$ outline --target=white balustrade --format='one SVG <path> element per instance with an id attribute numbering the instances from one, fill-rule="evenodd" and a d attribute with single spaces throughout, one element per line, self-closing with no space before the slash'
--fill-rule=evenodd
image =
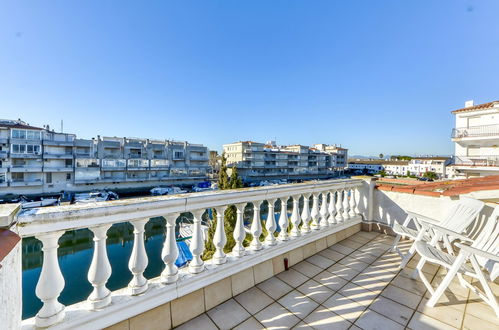
<path id="1" fill-rule="evenodd" d="M 335 218 L 338 224 L 339 223 L 344 221 L 343 215 L 342 217 L 343 209 L 342 199 L 343 197 L 342 190 L 338 189 L 337 191 L 336 208 L 336 214 Z"/>
<path id="2" fill-rule="evenodd" d="M 319 221 L 318 223 L 319 215 L 319 195 L 318 193 L 314 193 L 313 196 L 313 202 L 312 206 L 311 215 L 312 220 L 311 227 L 312 229 L 317 230 L 319 229 Z"/>
<path id="3" fill-rule="evenodd" d="M 299 226 L 301 221 L 299 211 L 299 203 L 300 195 L 294 195 L 296 196 L 292 196 L 293 200 L 293 208 L 291 218 L 291 222 L 293 226 L 291 230 L 291 236 L 293 237 L 297 237 L 301 235 Z"/>
<path id="4" fill-rule="evenodd" d="M 88 279 L 94 288 L 87 300 L 91 309 L 95 310 L 103 308 L 111 303 L 111 291 L 105 286 L 111 274 L 112 270 L 107 254 L 106 242 L 107 232 L 112 225 L 109 224 L 90 228 L 94 235 L 93 242 L 94 240 L 94 251 L 92 261 L 88 273 Z"/>
<path id="5" fill-rule="evenodd" d="M 165 264 L 165 268 L 161 274 L 161 282 L 165 284 L 170 284 L 176 282 L 178 278 L 178 269 L 175 263 L 179 253 L 178 252 L 175 235 L 175 228 L 176 220 L 179 216 L 178 212 L 173 214 L 169 214 L 165 216 L 166 222 L 166 234 L 165 241 L 163 246 L 161 258 Z"/>
<path id="6" fill-rule="evenodd" d="M 319 226 L 323 228 L 327 227 L 328 226 L 328 222 L 327 218 L 328 214 L 327 192 L 323 192 L 322 195 L 322 200 L 320 210 L 320 221 Z"/>
<path id="7" fill-rule="evenodd" d="M 226 255 L 223 250 L 227 241 L 225 230 L 224 217 L 224 213 L 227 208 L 226 206 L 216 207 L 216 215 L 217 219 L 216 228 L 213 238 L 213 243 L 216 249 L 216 250 L 213 256 L 212 262 L 217 265 L 224 264 L 227 260 Z"/>
<path id="8" fill-rule="evenodd" d="M 147 279 L 143 276 L 143 272 L 144 272 L 148 264 L 148 259 L 147 254 L 145 249 L 144 238 L 144 228 L 149 219 L 134 220 L 132 224 L 134 227 L 134 242 L 132 252 L 129 261 L 129 268 L 133 276 L 133 277 L 129 284 L 129 288 L 132 295 L 137 295 L 142 293 L 146 291 L 148 287 Z"/>
<path id="9" fill-rule="evenodd" d="M 346 220 L 350 218 L 349 211 L 349 202 L 348 189 L 343 189 L 343 212 L 342 217 L 343 215 L 344 220 Z"/>
<path id="10" fill-rule="evenodd" d="M 190 249 L 192 254 L 192 259 L 189 263 L 189 272 L 193 274 L 199 273 L 204 270 L 204 262 L 201 257 L 204 251 L 204 241 L 201 223 L 202 216 L 206 210 L 201 209 L 190 212 L 193 214 L 192 237 L 190 245 Z"/>
<path id="11" fill-rule="evenodd" d="M 350 217 L 354 217 L 357 215 L 356 210 L 357 206 L 356 199 L 356 190 L 355 188 L 351 188 L 350 191 L 350 202 L 349 213 Z"/>
<path id="12" fill-rule="evenodd" d="M 37 297 L 42 301 L 43 305 L 37 314 L 35 320 L 36 327 L 47 327 L 59 322 L 64 318 L 65 312 L 65 306 L 58 301 L 58 297 L 64 288 L 65 282 L 59 266 L 57 252 L 58 244 L 58 240 L 64 233 L 64 231 L 53 232 L 36 235 L 36 238 L 42 242 L 43 262 L 41 273 L 35 291 Z"/>
<path id="13" fill-rule="evenodd" d="M 276 199 L 268 199 L 268 214 L 266 222 L 266 229 L 268 233 L 266 237 L 265 241 L 267 245 L 272 246 L 276 244 L 276 239 L 274 235 L 275 231 L 276 231 L 277 227 L 275 219 L 275 205 Z"/>
<path id="14" fill-rule="evenodd" d="M 287 241 L 289 238 L 288 231 L 287 233 L 288 225 L 287 204 L 288 197 L 282 197 L 280 198 L 281 202 L 281 208 L 280 215 L 278 223 L 279 223 L 280 231 L 279 236 L 278 236 L 281 241 Z"/>
<path id="15" fill-rule="evenodd" d="M 260 216 L 260 206 L 262 202 L 258 201 L 259 202 L 253 202 L 254 207 L 253 208 L 254 213 L 253 214 L 253 218 L 250 230 L 253 237 L 253 238 L 250 244 L 250 249 L 254 251 L 257 251 L 262 249 L 263 247 L 261 242 L 260 241 L 260 236 L 262 233 L 262 226 Z"/>
<path id="16" fill-rule="evenodd" d="M 233 235 L 235 241 L 235 245 L 232 250 L 232 255 L 237 257 L 241 257 L 245 255 L 245 249 L 243 243 L 246 233 L 244 228 L 243 215 L 244 209 L 247 203 L 236 204 L 237 213 L 236 218 L 236 222 Z"/>
<path id="17" fill-rule="evenodd" d="M 301 230 L 304 233 L 309 233 L 310 231 L 310 225 L 309 223 L 311 219 L 309 203 L 310 194 L 303 194 L 303 209 L 301 215 L 301 219 L 303 224 Z"/>
<path id="18" fill-rule="evenodd" d="M 337 222 L 335 218 L 336 212 L 336 208 L 335 204 L 336 202 L 335 200 L 336 192 L 335 190 L 331 190 L 330 193 L 330 200 L 328 206 L 328 211 L 329 215 L 328 222 L 330 225 L 338 223 Z"/>

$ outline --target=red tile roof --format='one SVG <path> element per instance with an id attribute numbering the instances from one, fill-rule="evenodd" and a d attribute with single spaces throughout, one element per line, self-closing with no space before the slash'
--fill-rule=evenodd
<path id="1" fill-rule="evenodd" d="M 492 108 L 498 103 L 499 103 L 499 101 L 493 101 L 487 103 L 476 105 L 459 109 L 455 110 L 452 111 L 452 113 L 462 112 L 478 110 L 482 110 Z"/>
<path id="2" fill-rule="evenodd" d="M 9 230 L 5 229 L 0 229 L 0 262 L 11 252 L 20 240 L 20 236 L 13 232 Z M 1 269 L 1 264 L 0 267 Z"/>

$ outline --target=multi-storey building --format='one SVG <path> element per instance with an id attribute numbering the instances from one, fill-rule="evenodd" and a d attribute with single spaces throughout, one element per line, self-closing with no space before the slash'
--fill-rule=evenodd
<path id="1" fill-rule="evenodd" d="M 452 111 L 455 116 L 455 127 L 452 132 L 452 141 L 455 142 L 455 154 L 451 168 L 455 176 L 464 178 L 499 174 L 499 101 L 495 101 L 478 105 L 474 105 L 474 101 L 467 101 L 464 108 Z"/>
<path id="2" fill-rule="evenodd" d="M 377 160 L 375 159 L 350 159 L 348 162 L 348 169 L 352 172 L 359 174 L 363 173 L 368 174 L 375 174 L 383 171 L 388 175 L 404 175 L 411 174 L 409 175 L 421 176 L 428 172 L 434 172 L 441 178 L 447 177 L 446 169 L 452 159 L 448 157 L 417 157 L 407 161 L 384 160 L 382 159 Z"/>
<path id="3" fill-rule="evenodd" d="M 204 145 L 164 140 L 160 141 L 133 138 L 99 137 L 92 139 L 79 139 L 73 134 L 55 132 L 47 127 L 42 128 L 31 126 L 20 120 L 0 120 L 0 196 L 11 194 L 35 195 L 57 193 L 63 191 L 84 191 L 96 189 L 138 190 L 161 184 L 191 184 L 205 179 L 209 165 L 208 149 Z"/>
<path id="4" fill-rule="evenodd" d="M 223 149 L 227 159 L 227 164 L 237 166 L 239 173 L 245 181 L 255 181 L 267 178 L 278 179 L 300 179 L 323 178 L 330 177 L 338 175 L 338 166 L 336 163 L 336 154 L 321 151 L 317 147 L 313 148 L 301 145 L 279 146 L 272 142 L 266 144 L 250 141 L 244 141 L 224 145 Z"/>
<path id="5" fill-rule="evenodd" d="M 433 172 L 437 174 L 439 178 L 447 178 L 447 167 L 451 162 L 451 157 L 416 157 L 409 161 L 409 170 L 410 174 L 418 176 L 422 176 L 427 172 Z"/>

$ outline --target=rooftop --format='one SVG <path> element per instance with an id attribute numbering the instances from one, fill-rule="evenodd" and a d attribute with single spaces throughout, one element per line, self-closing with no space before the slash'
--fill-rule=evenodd
<path id="1" fill-rule="evenodd" d="M 499 101 L 494 101 L 486 103 L 471 106 L 455 110 L 452 111 L 452 113 L 456 113 L 469 111 L 482 110 L 489 109 L 499 105 Z"/>

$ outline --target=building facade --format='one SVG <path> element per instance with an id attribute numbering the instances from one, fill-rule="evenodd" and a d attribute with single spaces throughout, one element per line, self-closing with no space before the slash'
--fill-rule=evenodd
<path id="1" fill-rule="evenodd" d="M 473 101 L 467 101 L 464 108 L 452 111 L 455 116 L 455 127 L 452 132 L 451 138 L 455 145 L 455 153 L 451 167 L 455 177 L 462 178 L 475 177 L 499 174 L 499 101 L 495 101 L 483 104 L 475 105 Z"/>
<path id="2" fill-rule="evenodd" d="M 418 176 L 422 176 L 427 172 L 435 172 L 439 178 L 447 178 L 447 166 L 451 163 L 451 158 L 447 157 L 417 157 L 408 161 L 404 161 L 365 159 L 350 159 L 348 162 L 348 169 L 355 174 L 376 174 L 383 171 L 388 175 L 393 175 L 404 176 L 408 174 Z"/>
<path id="3" fill-rule="evenodd" d="M 409 171 L 411 175 L 419 176 L 423 176 L 427 172 L 432 172 L 436 173 L 439 178 L 447 178 L 447 167 L 451 162 L 452 159 L 449 157 L 417 157 L 409 161 Z"/>
<path id="4" fill-rule="evenodd" d="M 194 183 L 205 179 L 209 166 L 208 150 L 204 145 L 164 140 L 160 141 L 145 139 L 109 137 L 99 137 L 92 139 L 79 139 L 73 134 L 55 132 L 47 127 L 42 128 L 31 126 L 20 120 L 0 120 L 0 196 L 11 194 L 33 195 L 58 193 L 62 191 L 86 191 L 94 189 L 107 189 L 128 190 L 141 189 L 160 184 Z"/>
<path id="5" fill-rule="evenodd" d="M 312 148 L 307 146 L 300 145 L 278 146 L 273 142 L 266 143 L 261 143 L 250 141 L 244 141 L 224 145 L 223 148 L 227 161 L 228 166 L 237 166 L 238 172 L 244 180 L 248 182 L 266 179 L 301 179 L 324 178 L 336 176 L 340 173 L 336 154 L 325 151 L 328 146 L 324 145 L 324 150 L 320 150 L 317 146 Z M 345 158 L 347 154 L 347 149 L 342 148 L 341 153 Z M 342 172 L 345 167 L 341 167 Z"/>

